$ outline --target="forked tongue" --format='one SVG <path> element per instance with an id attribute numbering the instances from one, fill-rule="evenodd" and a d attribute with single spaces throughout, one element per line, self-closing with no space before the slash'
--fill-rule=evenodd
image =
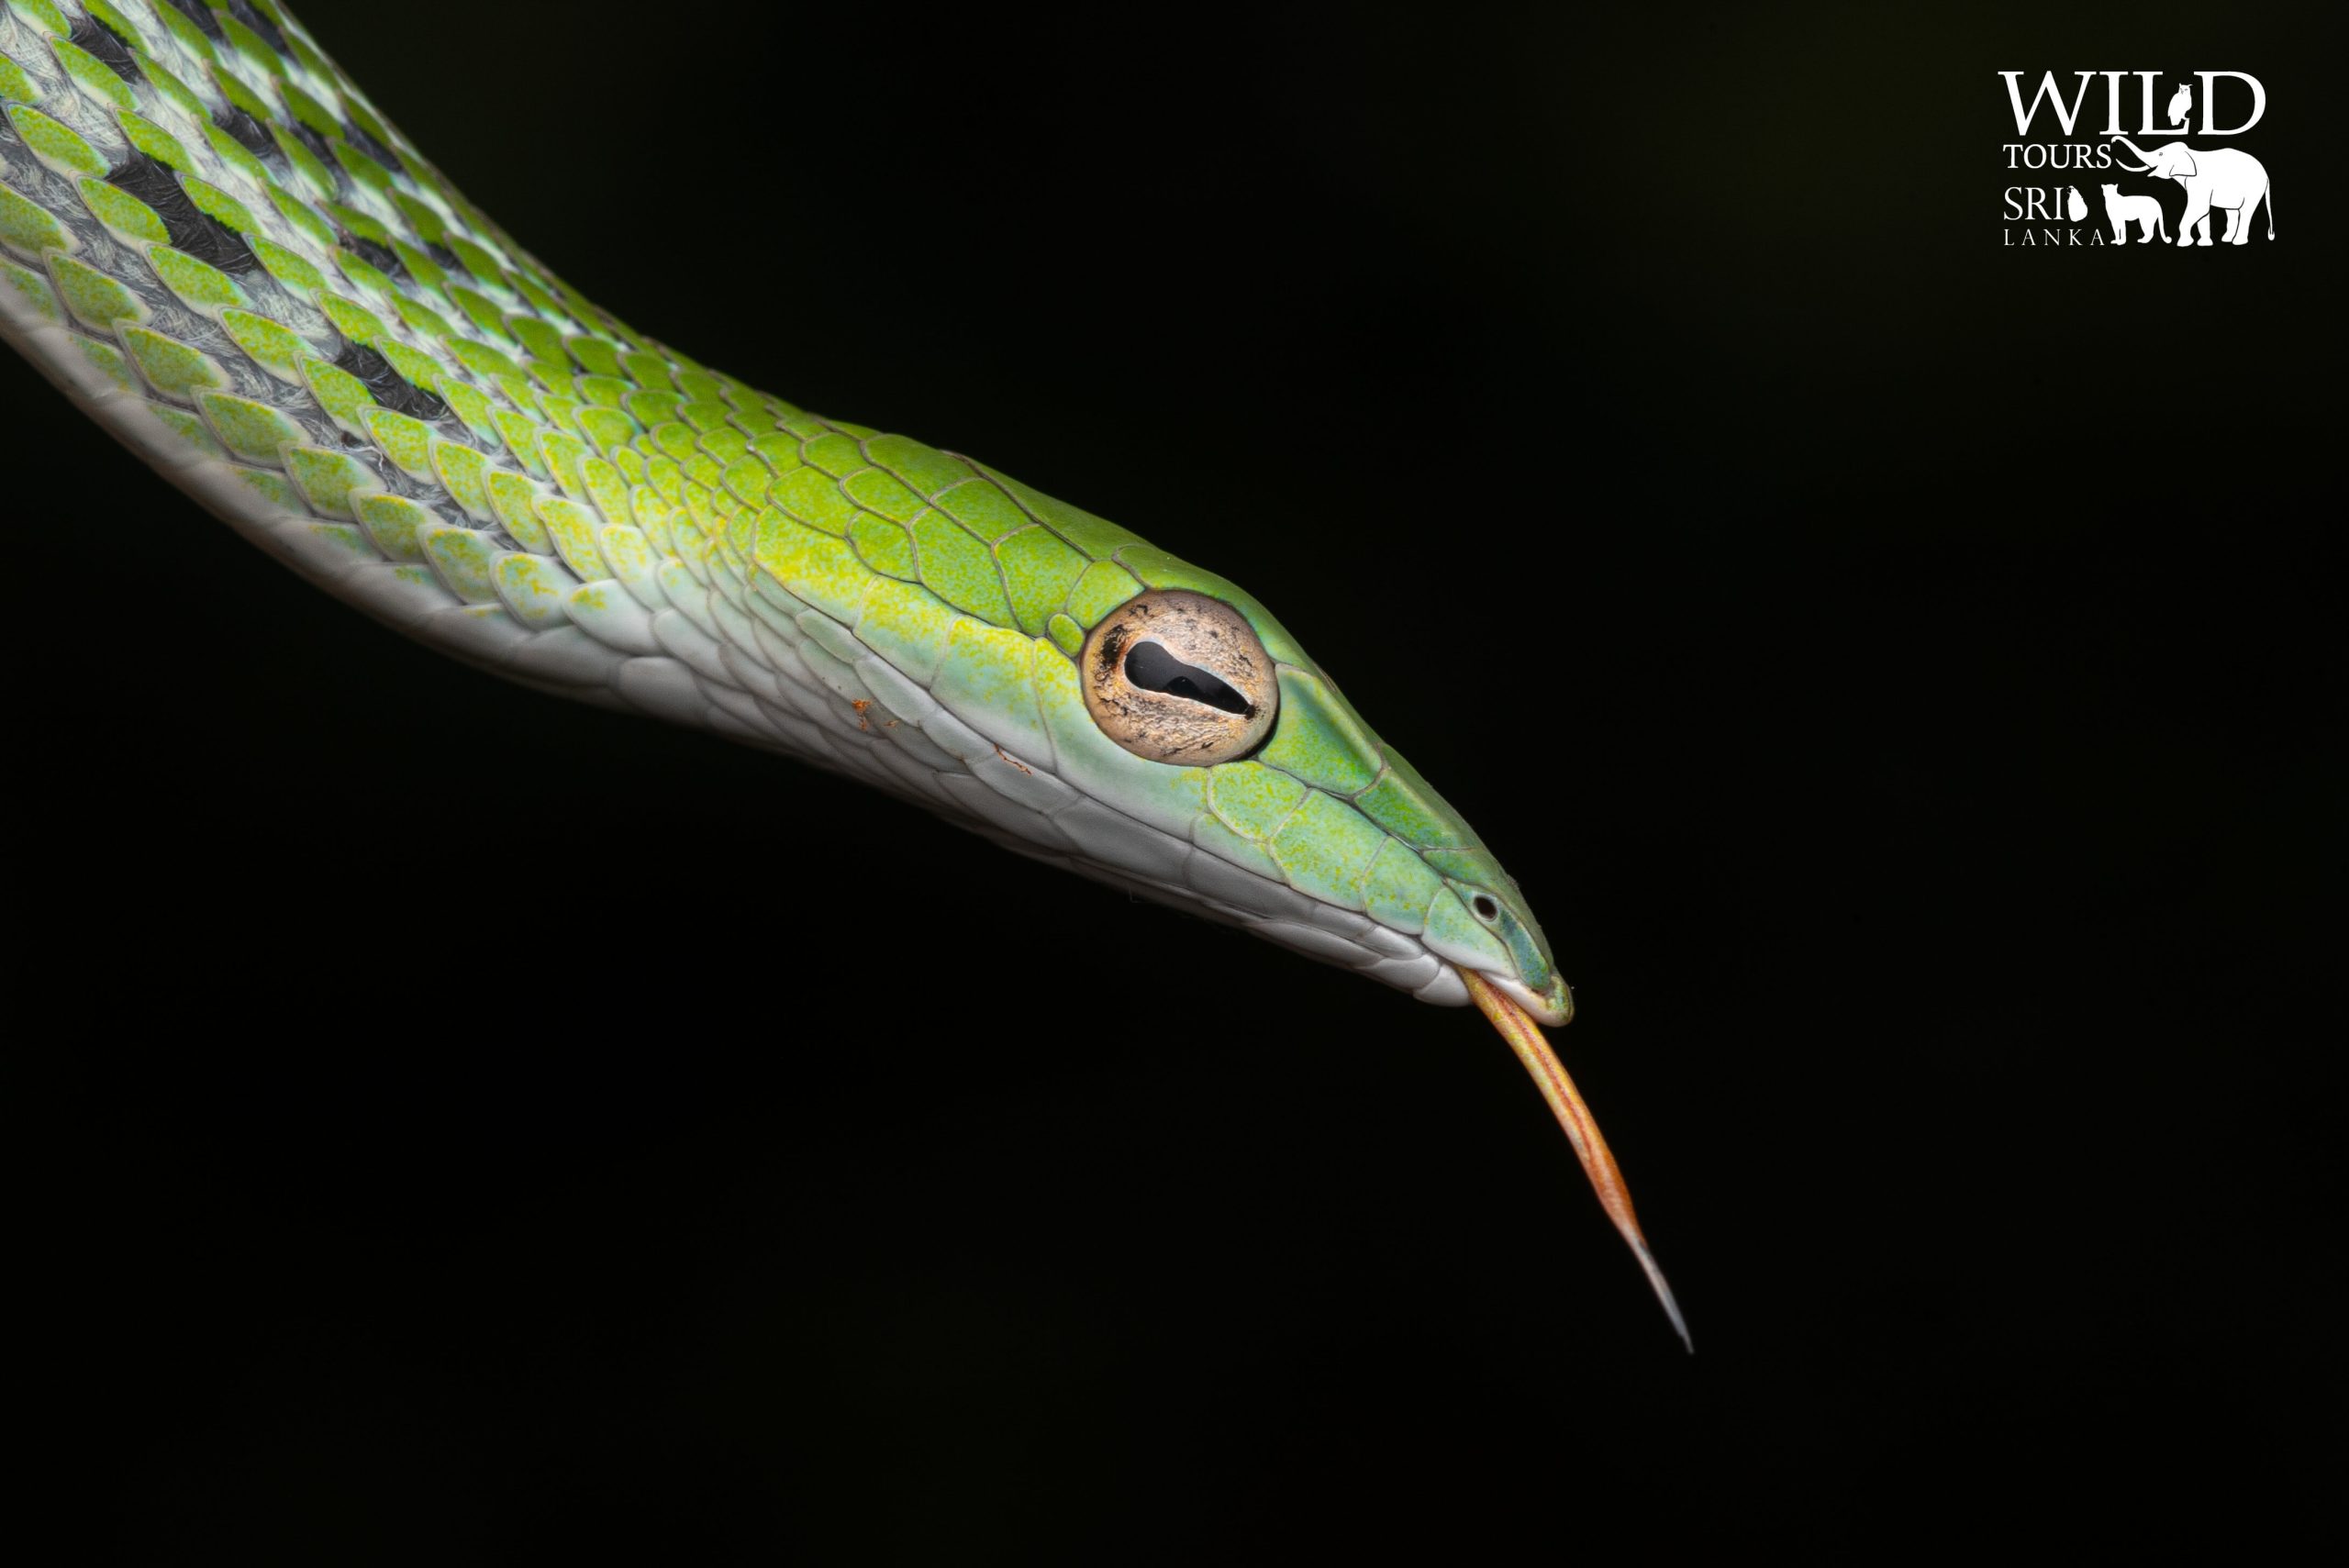
<path id="1" fill-rule="evenodd" d="M 1683 1316 L 1639 1226 L 1628 1187 L 1597 1123 L 1534 1018 L 1477 972 L 1462 966 L 1459 971 L 1471 996 L 1520 1058 L 1565 1132 L 1608 1216 L 1634 1254 L 1685 1347 L 1693 1354 L 1693 1344 Z"/>

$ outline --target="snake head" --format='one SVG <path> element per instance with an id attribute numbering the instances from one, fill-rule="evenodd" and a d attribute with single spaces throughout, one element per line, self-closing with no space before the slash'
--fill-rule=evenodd
<path id="1" fill-rule="evenodd" d="M 1566 1022 L 1570 995 L 1520 889 L 1456 811 L 1374 731 L 1276 617 L 1240 586 L 993 471 L 981 470 L 1044 533 L 1093 558 L 1057 607 L 1070 624 L 1028 639 L 1035 653 L 1029 689 L 1000 681 L 990 688 L 1010 702 L 1038 706 L 1057 777 L 1116 817 L 1058 812 L 1052 822 L 1084 838 L 1071 866 L 1447 1006 L 1471 1001 L 1463 973 L 1474 971 L 1544 1024 Z M 959 714 L 983 730 L 981 711 Z"/>

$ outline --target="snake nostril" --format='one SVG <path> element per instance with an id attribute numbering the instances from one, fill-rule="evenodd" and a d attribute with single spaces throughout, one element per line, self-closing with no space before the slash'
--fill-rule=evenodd
<path id="1" fill-rule="evenodd" d="M 1478 895 L 1473 899 L 1472 906 L 1476 916 L 1481 919 L 1490 923 L 1497 920 L 1499 910 L 1496 900 L 1486 895 Z"/>

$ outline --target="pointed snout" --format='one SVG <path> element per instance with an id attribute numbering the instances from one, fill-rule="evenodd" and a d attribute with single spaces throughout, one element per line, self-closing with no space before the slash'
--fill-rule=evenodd
<path id="1" fill-rule="evenodd" d="M 1551 1028 L 1560 1028 L 1571 1021 L 1575 1010 L 1571 989 L 1562 975 L 1553 974 L 1546 987 L 1537 991 L 1514 975 L 1480 972 L 1480 977 L 1509 998 L 1542 1025 Z"/>

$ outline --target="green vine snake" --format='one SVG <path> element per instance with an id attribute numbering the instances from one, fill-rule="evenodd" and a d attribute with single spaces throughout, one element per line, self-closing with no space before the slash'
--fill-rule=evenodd
<path id="1" fill-rule="evenodd" d="M 1687 1334 L 1604 1140 L 1539 1027 L 1567 1022 L 1572 998 L 1519 887 L 1455 812 L 1375 733 L 1276 619 L 1239 586 L 971 458 L 801 408 L 642 336 L 571 289 L 469 203 L 376 109 L 275 0 L 0 0 L 0 333 L 128 448 L 295 573 L 425 645 L 539 691 L 707 729 L 864 782 L 1006 847 L 1369 976 L 1437 1005 L 1476 1005 L 1524 1062 L 1684 1340 Z"/>

